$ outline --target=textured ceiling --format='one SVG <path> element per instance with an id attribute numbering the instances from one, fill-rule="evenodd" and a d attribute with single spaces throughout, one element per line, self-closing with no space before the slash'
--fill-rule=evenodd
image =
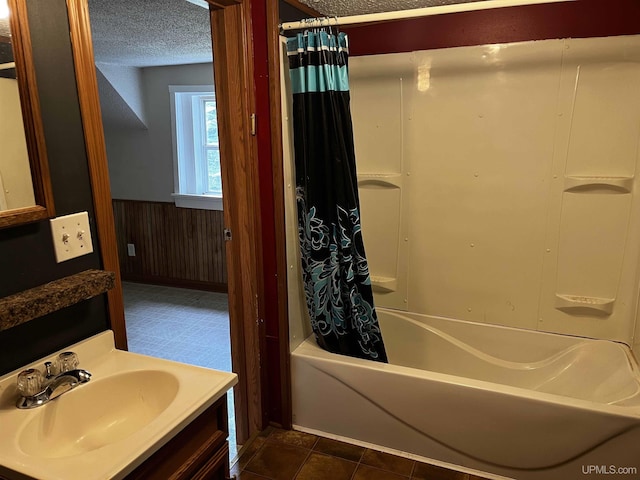
<path id="1" fill-rule="evenodd" d="M 483 1 L 481 0 L 299 0 L 303 3 L 311 7 L 324 15 L 331 16 L 342 16 L 357 15 L 421 8 L 462 3 L 468 3 L 474 1 Z"/>
<path id="2" fill-rule="evenodd" d="M 141 67 L 211 62 L 212 58 L 211 36 L 208 10 L 183 0 L 89 0 L 89 9 L 95 58 L 97 63 Z"/>
<path id="3" fill-rule="evenodd" d="M 212 62 L 210 27 L 207 10 L 184 0 L 89 0 L 90 15 L 96 63 L 141 67 Z M 325 15 L 341 16 L 418 8 L 480 0 L 300 0 Z"/>

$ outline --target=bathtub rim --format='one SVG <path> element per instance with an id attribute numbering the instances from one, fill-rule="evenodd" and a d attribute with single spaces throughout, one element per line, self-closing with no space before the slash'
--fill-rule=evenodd
<path id="1" fill-rule="evenodd" d="M 577 335 L 537 330 L 490 323 L 485 323 L 476 321 L 457 319 L 449 317 L 412 312 L 384 307 L 376 307 L 376 311 L 393 315 L 394 316 L 411 315 L 423 318 L 430 318 L 455 323 L 472 325 L 483 328 L 490 328 L 509 331 L 523 332 L 530 335 L 556 337 L 566 337 L 577 341 L 596 342 L 605 342 L 612 343 L 620 347 L 624 352 L 628 362 L 628 366 L 633 376 L 637 377 L 640 384 L 640 354 L 636 355 L 631 345 L 621 341 L 596 338 Z M 305 340 L 313 337 L 313 331 Z"/>
<path id="2" fill-rule="evenodd" d="M 607 342 L 626 347 L 626 351 L 633 353 L 632 347 L 628 344 L 622 341 L 588 337 L 572 334 L 552 332 L 520 327 L 514 327 L 506 325 L 490 323 L 485 323 L 477 321 L 458 319 L 450 317 L 413 312 L 384 307 L 376 307 L 377 312 L 387 313 L 396 316 L 411 315 L 423 318 L 432 318 L 441 321 L 472 325 L 480 327 L 519 332 L 523 332 L 527 334 L 554 337 L 564 337 L 579 340 L 598 342 Z M 635 365 L 640 365 L 633 354 Z M 637 371 L 640 373 L 640 366 Z M 314 334 L 311 334 L 308 338 Z"/>
<path id="3" fill-rule="evenodd" d="M 627 367 L 631 375 L 637 379 L 640 387 L 640 364 L 630 345 L 620 341 L 580 336 L 576 335 L 534 330 L 497 324 L 492 324 L 466 320 L 456 319 L 448 317 L 411 312 L 382 307 L 376 307 L 377 312 L 390 315 L 394 317 L 401 318 L 404 316 L 409 317 L 409 321 L 414 322 L 421 323 L 420 319 L 411 318 L 411 316 L 428 319 L 430 318 L 439 321 L 450 322 L 456 324 L 466 324 L 481 328 L 488 328 L 497 330 L 510 331 L 533 336 L 552 337 L 560 337 L 575 340 L 576 343 L 601 343 L 606 342 L 614 345 L 621 349 L 627 360 Z M 428 329 L 440 330 L 438 327 L 430 326 Z M 313 332 L 306 339 L 313 337 Z M 442 332 L 448 335 L 452 334 L 448 332 Z"/>
<path id="4" fill-rule="evenodd" d="M 636 419 L 640 418 L 640 405 L 633 405 L 629 406 L 608 404 L 545 392 L 539 392 L 534 390 L 465 377 L 419 369 L 410 367 L 385 363 L 332 353 L 324 350 L 315 342 L 314 334 L 310 334 L 291 354 L 293 363 L 295 357 L 307 362 L 320 361 L 327 362 L 333 365 L 350 365 L 362 368 L 384 371 L 391 374 L 448 384 L 464 388 L 476 389 L 514 397 L 553 404 L 593 412 L 593 411 L 628 418 Z M 433 317 L 458 322 L 458 320 L 441 317 Z M 512 330 L 519 330 L 511 327 L 495 326 Z M 550 333 L 543 333 L 547 335 L 561 335 Z M 478 324 L 484 326 L 492 326 L 494 325 Z M 537 334 L 542 332 L 530 331 Z"/>

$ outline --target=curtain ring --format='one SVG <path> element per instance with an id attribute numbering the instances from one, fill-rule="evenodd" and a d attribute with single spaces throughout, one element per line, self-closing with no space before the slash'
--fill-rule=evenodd
<path id="1" fill-rule="evenodd" d="M 312 29 L 313 19 L 309 18 L 305 18 L 307 19 L 303 19 L 303 21 L 306 25 L 303 35 L 305 38 L 308 37 L 311 27 Z"/>

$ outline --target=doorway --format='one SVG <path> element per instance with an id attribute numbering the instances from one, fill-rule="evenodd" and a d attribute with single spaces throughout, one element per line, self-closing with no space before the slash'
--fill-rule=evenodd
<path id="1" fill-rule="evenodd" d="M 241 113 L 254 111 L 256 103 L 252 82 L 253 42 L 250 34 L 251 4 L 237 0 L 216 1 L 205 0 L 209 3 L 215 66 L 215 86 L 218 93 L 217 106 L 221 114 L 218 120 L 223 161 L 221 173 L 225 188 L 224 203 L 224 224 L 229 234 L 225 235 L 233 368 L 238 375 L 238 385 L 233 389 L 236 414 L 236 431 L 238 442 L 243 443 L 263 429 L 268 421 L 263 390 L 265 370 L 261 360 L 265 335 L 263 317 L 265 297 L 263 292 L 261 234 L 260 222 L 254 213 L 260 210 L 256 136 L 252 136 L 250 116 Z M 113 330 L 116 348 L 127 349 L 123 300 L 103 125 L 101 114 L 87 0 L 67 0 L 71 43 L 95 209 L 100 252 L 104 269 L 116 272 L 116 284 L 108 293 L 109 325 Z M 288 376 L 285 371 L 288 364 L 284 355 L 284 362 L 279 364 L 282 375 L 268 383 L 271 387 L 286 393 Z"/>
<path id="2" fill-rule="evenodd" d="M 210 89 L 208 100 L 214 99 L 210 20 L 208 10 L 187 1 L 159 0 L 149 9 L 144 1 L 88 0 L 104 134 L 106 146 L 120 268 L 123 279 L 124 305 L 130 351 L 216 369 L 231 371 L 231 363 L 223 214 L 221 206 L 221 191 L 213 203 L 202 208 L 178 205 L 174 194 L 180 192 L 174 155 L 174 125 L 179 114 L 170 102 L 171 87 L 200 86 L 203 91 Z M 204 166 L 212 171 L 196 172 L 219 186 L 220 170 L 216 127 L 214 139 L 209 138 L 204 155 Z M 230 452 L 233 459 L 235 448 L 235 414 L 232 392 L 229 396 Z M 198 192 L 184 192 L 193 196 Z"/>

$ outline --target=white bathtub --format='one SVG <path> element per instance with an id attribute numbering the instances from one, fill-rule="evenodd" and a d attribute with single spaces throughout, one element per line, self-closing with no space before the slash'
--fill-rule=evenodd
<path id="1" fill-rule="evenodd" d="M 473 470 L 519 479 L 549 479 L 598 478 L 597 472 L 610 479 L 604 468 L 627 468 L 627 478 L 637 478 L 640 473 L 640 373 L 632 354 L 626 346 L 617 343 L 472 323 L 384 309 L 377 309 L 390 363 L 384 364 L 332 354 L 320 349 L 311 336 L 292 353 L 294 425 L 299 428 L 380 446 Z"/>

